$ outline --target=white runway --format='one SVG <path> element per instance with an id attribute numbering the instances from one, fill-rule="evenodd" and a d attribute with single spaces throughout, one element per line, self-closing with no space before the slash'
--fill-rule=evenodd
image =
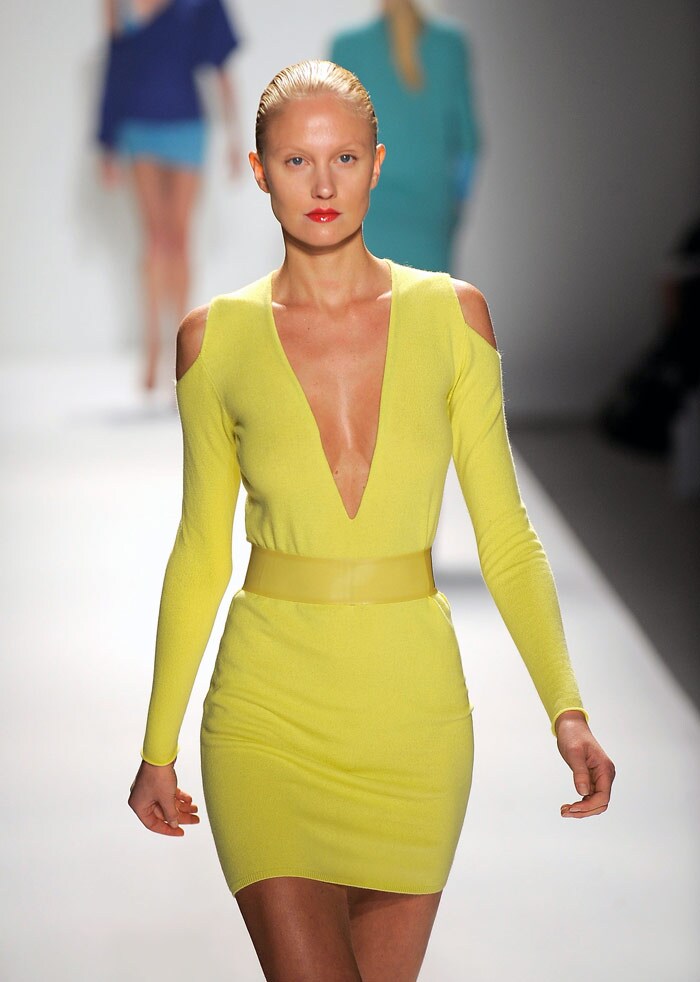
<path id="1" fill-rule="evenodd" d="M 0 374 L 4 562 L 0 567 L 3 622 L 0 770 L 5 801 L 1 821 L 2 917 L 0 921 L 0 978 L 5 982 L 230 982 L 262 980 L 255 953 L 220 871 L 206 820 L 177 841 L 146 833 L 125 804 L 136 768 L 150 685 L 153 641 L 163 569 L 177 528 L 180 497 L 180 433 L 174 411 L 142 409 L 131 388 L 132 366 L 126 361 L 5 367 Z M 593 729 L 619 768 L 609 814 L 586 822 L 562 821 L 558 805 L 571 799 L 572 784 L 533 688 L 478 576 L 465 522 L 446 531 L 452 568 L 455 542 L 464 530 L 464 574 L 439 583 L 450 598 L 475 714 L 477 753 L 474 786 L 462 837 L 421 975 L 421 982 L 602 982 L 697 982 L 700 977 L 699 717 L 523 464 L 519 465 L 525 500 L 554 567 L 573 658 Z M 203 808 L 198 759 L 199 715 L 223 622 L 219 620 L 205 658 L 182 733 L 177 777 Z M 240 498 L 231 590 L 241 582 L 246 560 Z"/>

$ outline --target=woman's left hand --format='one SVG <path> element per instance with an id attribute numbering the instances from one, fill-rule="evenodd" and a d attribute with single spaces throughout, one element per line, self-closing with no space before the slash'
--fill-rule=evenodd
<path id="1" fill-rule="evenodd" d="M 557 741 L 559 752 L 573 772 L 574 784 L 582 799 L 571 804 L 561 805 L 561 817 L 583 818 L 601 814 L 607 809 L 610 798 L 612 784 L 615 777 L 615 768 L 613 763 L 593 736 L 584 715 L 577 711 L 563 712 L 556 722 Z"/>

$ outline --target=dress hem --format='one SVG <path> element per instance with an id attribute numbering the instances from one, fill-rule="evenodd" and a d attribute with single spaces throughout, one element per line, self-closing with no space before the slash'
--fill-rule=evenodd
<path id="1" fill-rule="evenodd" d="M 445 888 L 446 881 L 427 887 L 423 886 L 410 889 L 396 885 L 379 885 L 375 882 L 358 882 L 322 874 L 318 871 L 292 868 L 286 866 L 262 870 L 237 880 L 230 887 L 230 891 L 234 895 L 240 890 L 247 886 L 265 879 L 286 876 L 317 880 L 321 882 L 380 891 L 413 895 L 422 895 L 440 892 Z"/>

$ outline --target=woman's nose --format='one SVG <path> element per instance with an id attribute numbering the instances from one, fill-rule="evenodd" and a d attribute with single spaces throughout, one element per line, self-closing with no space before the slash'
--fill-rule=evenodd
<path id="1" fill-rule="evenodd" d="M 314 197 L 326 200 L 334 197 L 336 193 L 335 184 L 331 173 L 329 169 L 324 168 L 316 171 L 312 189 L 312 193 Z"/>

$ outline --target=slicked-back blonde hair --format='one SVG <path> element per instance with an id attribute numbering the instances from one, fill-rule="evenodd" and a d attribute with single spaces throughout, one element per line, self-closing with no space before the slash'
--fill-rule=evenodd
<path id="1" fill-rule="evenodd" d="M 261 158 L 264 152 L 265 136 L 270 120 L 290 101 L 314 96 L 333 95 L 345 103 L 367 121 L 372 131 L 375 147 L 377 142 L 378 125 L 375 111 L 368 92 L 357 77 L 347 69 L 327 60 L 305 60 L 286 67 L 277 73 L 262 93 L 256 117 L 255 131 L 256 149 Z"/>

